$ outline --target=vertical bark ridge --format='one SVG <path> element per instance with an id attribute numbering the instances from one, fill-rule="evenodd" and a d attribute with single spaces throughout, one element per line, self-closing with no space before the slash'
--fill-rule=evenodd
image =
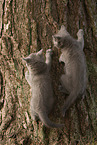
<path id="1" fill-rule="evenodd" d="M 52 0 L 17 0 L 19 1 L 13 0 L 4 0 L 2 3 L 2 18 L 0 42 L 0 60 L 1 64 L 0 69 L 0 77 L 1 87 L 0 94 L 1 92 L 0 101 L 0 144 L 40 144 L 76 144 L 80 144 L 97 143 L 97 112 L 97 74 L 97 58 L 96 27 L 97 29 L 96 22 L 97 18 L 96 13 L 96 1 L 94 0 L 81 1 L 81 0 L 72 1 L 68 0 Z M 58 61 L 60 52 L 56 50 L 53 46 L 52 41 L 52 35 L 56 33 L 63 23 L 72 36 L 76 38 L 76 34 L 78 29 L 82 28 L 84 30 L 85 46 L 84 52 L 85 51 L 88 68 L 88 77 L 89 79 L 87 89 L 87 95 L 83 101 L 79 99 L 76 103 L 75 102 L 67 112 L 65 117 L 63 118 L 61 114 L 61 110 L 63 103 L 65 100 L 64 94 L 62 94 L 58 89 L 60 84 L 59 80 L 63 70 L 63 66 L 60 65 Z M 21 59 L 26 56 L 32 52 L 36 52 L 41 49 L 42 47 L 44 51 L 44 55 L 47 49 L 51 48 L 53 49 L 52 64 L 51 74 L 53 85 L 54 94 L 55 100 L 55 106 L 49 117 L 52 121 L 57 122 L 62 122 L 65 124 L 64 128 L 58 130 L 56 129 L 49 129 L 43 126 L 42 122 L 34 122 L 31 118 L 29 107 L 31 95 L 30 88 L 26 81 L 24 75 L 26 70 L 25 62 Z"/>

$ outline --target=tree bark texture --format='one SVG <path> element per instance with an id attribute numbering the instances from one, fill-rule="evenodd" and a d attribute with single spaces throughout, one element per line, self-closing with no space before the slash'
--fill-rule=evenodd
<path id="1" fill-rule="evenodd" d="M 85 144 L 97 143 L 97 4 L 96 0 L 2 0 L 2 4 L 0 8 L 2 7 L 0 13 L 2 13 L 1 18 L 0 43 L 0 64 L 1 62 L 0 71 L 0 94 L 0 144 L 5 145 L 13 145 L 17 144 L 22 145 L 65 145 L 69 144 L 73 145 L 80 144 Z M 63 103 L 65 100 L 64 95 L 60 92 L 58 88 L 60 84 L 59 79 L 62 72 L 62 66 L 60 66 L 58 61 L 59 55 L 57 49 L 53 47 L 52 39 L 52 35 L 56 33 L 62 24 L 65 25 L 69 33 L 76 39 L 76 34 L 79 28 L 82 28 L 84 31 L 85 45 L 84 50 L 86 57 L 88 73 L 88 83 L 86 96 L 83 100 L 81 99 L 74 103 L 71 108 L 67 111 L 66 116 L 63 118 L 61 114 L 61 110 Z M 26 80 L 24 75 L 27 68 L 22 58 L 33 52 L 36 52 L 41 49 L 42 47 L 45 55 L 45 51 L 50 48 L 53 49 L 51 76 L 52 77 L 54 94 L 55 100 L 55 105 L 53 110 L 49 117 L 52 121 L 57 122 L 63 123 L 65 124 L 64 128 L 60 129 L 49 129 L 43 126 L 41 122 L 36 122 L 32 120 L 29 111 L 29 104 L 31 96 L 31 91 L 29 86 Z"/>

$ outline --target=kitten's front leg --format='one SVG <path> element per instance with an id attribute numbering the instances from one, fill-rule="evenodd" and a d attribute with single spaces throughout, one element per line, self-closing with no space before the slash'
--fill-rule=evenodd
<path id="1" fill-rule="evenodd" d="M 50 70 L 51 66 L 51 60 L 52 50 L 50 49 L 49 48 L 46 52 L 46 63 L 48 67 L 48 70 Z"/>
<path id="2" fill-rule="evenodd" d="M 26 71 L 25 73 L 25 77 L 29 85 L 31 86 L 31 82 L 29 81 L 31 81 L 29 73 L 29 71 Z"/>
<path id="3" fill-rule="evenodd" d="M 83 29 L 79 29 L 78 33 L 77 31 L 78 40 L 77 40 L 81 46 L 81 47 L 83 51 L 84 45 L 84 36 L 83 38 L 84 33 Z"/>

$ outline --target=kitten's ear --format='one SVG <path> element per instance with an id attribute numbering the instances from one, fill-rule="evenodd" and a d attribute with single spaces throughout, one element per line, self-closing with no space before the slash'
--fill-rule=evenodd
<path id="1" fill-rule="evenodd" d="M 63 24 L 61 27 L 62 31 L 64 28 L 66 31 L 66 28 Z"/>
<path id="2" fill-rule="evenodd" d="M 39 55 L 41 55 L 43 53 L 43 49 L 42 49 L 36 53 Z"/>
<path id="3" fill-rule="evenodd" d="M 30 60 L 30 58 L 29 57 L 26 57 L 22 59 L 24 60 L 28 63 Z"/>

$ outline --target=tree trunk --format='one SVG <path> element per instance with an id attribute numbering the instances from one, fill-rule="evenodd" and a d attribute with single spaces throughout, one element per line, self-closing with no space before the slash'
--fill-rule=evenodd
<path id="1" fill-rule="evenodd" d="M 0 144 L 13 145 L 17 144 L 28 145 L 32 144 L 33 145 L 53 145 L 82 144 L 97 143 L 97 139 L 96 135 L 97 131 L 97 20 L 97 9 L 96 0 L 32 0 L 2 0 L 2 12 L 1 9 L 1 4 L 0 7 L 1 18 L 0 45 L 1 45 L 0 52 L 0 63 L 1 61 L 0 76 L 1 87 L 0 94 L 1 92 L 0 101 Z M 86 57 L 88 73 L 88 83 L 86 96 L 83 100 L 79 100 L 73 104 L 69 110 L 64 118 L 63 118 L 61 114 L 61 110 L 64 100 L 65 100 L 63 95 L 58 89 L 59 83 L 59 79 L 61 74 L 62 68 L 58 62 L 59 54 L 53 46 L 52 41 L 52 35 L 55 34 L 62 24 L 64 24 L 71 35 L 76 39 L 76 34 L 79 28 L 81 28 L 84 30 L 85 46 L 84 50 Z M 51 75 L 53 82 L 54 95 L 56 104 L 52 112 L 49 117 L 52 121 L 57 122 L 64 123 L 65 125 L 63 129 L 49 129 L 43 126 L 41 122 L 36 122 L 31 119 L 29 108 L 29 104 L 31 96 L 31 91 L 29 86 L 26 80 L 24 75 L 27 68 L 22 58 L 33 52 L 39 51 L 42 47 L 44 51 L 44 55 L 47 49 L 52 48 L 53 50 Z"/>

